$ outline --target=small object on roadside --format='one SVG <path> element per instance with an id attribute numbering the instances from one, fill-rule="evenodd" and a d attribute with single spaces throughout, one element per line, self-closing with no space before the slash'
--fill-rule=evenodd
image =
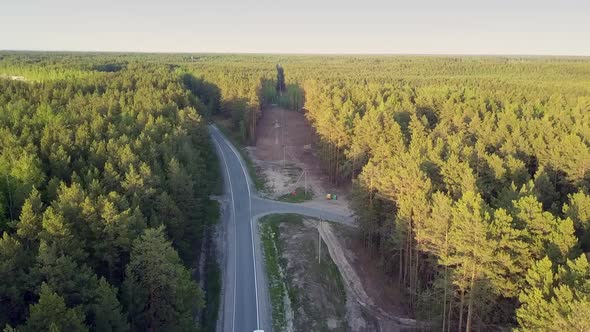
<path id="1" fill-rule="evenodd" d="M 296 193 L 298 192 L 294 191 L 290 194 L 294 196 L 298 194 Z"/>
<path id="2" fill-rule="evenodd" d="M 337 200 L 337 195 L 335 194 L 332 195 L 332 200 Z"/>
<path id="3" fill-rule="evenodd" d="M 332 195 L 330 194 L 326 194 L 326 198 L 327 200 L 331 200 L 332 199 Z"/>

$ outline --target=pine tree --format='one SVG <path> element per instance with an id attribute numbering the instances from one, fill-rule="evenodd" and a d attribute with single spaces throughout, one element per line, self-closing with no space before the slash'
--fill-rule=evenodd
<path id="1" fill-rule="evenodd" d="M 463 316 L 465 303 L 467 299 L 467 314 L 465 326 L 465 331 L 470 331 L 473 327 L 474 306 L 479 298 L 483 297 L 486 290 L 479 285 L 480 281 L 495 273 L 494 269 L 495 258 L 494 253 L 496 244 L 490 239 L 489 228 L 491 221 L 491 216 L 488 209 L 480 196 L 468 190 L 456 204 L 452 213 L 452 224 L 449 231 L 449 244 L 451 253 L 447 261 L 449 265 L 454 266 L 453 283 L 458 287 L 460 294 L 458 331 L 463 329 Z"/>
<path id="2" fill-rule="evenodd" d="M 43 283 L 41 287 L 40 297 L 38 303 L 30 306 L 30 315 L 26 323 L 22 329 L 25 332 L 29 331 L 33 332 L 42 331 L 74 331 L 78 332 L 89 331 L 88 327 L 84 323 L 84 315 L 80 307 L 72 308 L 67 308 L 65 304 L 64 299 L 51 290 L 47 284 Z"/>
<path id="3" fill-rule="evenodd" d="M 563 206 L 563 213 L 573 221 L 576 230 L 576 234 L 580 240 L 581 246 L 585 253 L 590 251 L 590 196 L 581 191 L 569 196 L 569 202 Z"/>
<path id="4" fill-rule="evenodd" d="M 102 200 L 102 207 L 100 213 L 101 228 L 99 232 L 99 238 L 96 242 L 94 249 L 101 254 L 99 258 L 106 266 L 106 271 L 109 279 L 118 285 L 122 280 L 124 272 L 124 264 L 127 260 L 134 240 L 139 237 L 146 227 L 145 219 L 138 207 L 135 210 L 127 209 L 121 212 L 116 207 L 119 199 L 115 197 L 110 197 L 107 199 Z"/>
<path id="5" fill-rule="evenodd" d="M 76 237 L 72 228 L 66 221 L 63 215 L 55 211 L 53 207 L 48 207 L 43 214 L 43 230 L 41 233 L 41 240 L 54 247 L 62 254 L 66 254 L 78 260 L 83 260 L 86 256 L 82 243 L 82 239 Z"/>
<path id="6" fill-rule="evenodd" d="M 63 298 L 68 306 L 78 306 L 86 303 L 90 303 L 93 291 L 97 286 L 98 281 L 96 276 L 88 266 L 84 264 L 78 264 L 72 257 L 61 252 L 59 248 L 53 245 L 49 245 L 42 241 L 40 246 L 35 269 L 35 273 L 55 292 Z"/>
<path id="7" fill-rule="evenodd" d="M 451 227 L 453 203 L 452 199 L 442 192 L 437 192 L 432 195 L 432 204 L 429 217 L 416 223 L 415 230 L 418 249 L 431 254 L 437 259 L 437 263 L 444 267 L 442 271 L 438 271 L 442 276 L 442 286 L 443 290 L 442 297 L 442 330 L 445 331 L 449 327 L 451 323 L 448 318 L 451 314 L 450 302 L 452 302 L 452 291 L 450 287 L 449 259 L 451 254 L 449 244 L 449 232 Z"/>
<path id="8" fill-rule="evenodd" d="M 42 230 L 42 214 L 43 206 L 39 192 L 35 189 L 33 189 L 29 197 L 25 202 L 22 208 L 20 218 L 16 226 L 18 237 L 22 240 L 29 246 L 38 243 L 39 239 L 39 235 Z"/>
<path id="9" fill-rule="evenodd" d="M 465 191 L 469 191 L 476 192 L 476 181 L 471 168 L 466 162 L 461 162 L 455 154 L 452 154 L 449 158 L 441 167 L 441 175 L 443 176 L 443 180 L 446 186 L 447 190 L 454 199 L 459 199 Z"/>
<path id="10" fill-rule="evenodd" d="M 22 244 L 14 237 L 5 232 L 0 239 L 0 306 L 3 308 L 0 311 L 0 325 L 2 326 L 8 322 L 18 322 L 23 319 L 26 311 L 26 298 L 31 295 L 31 289 L 33 286 L 32 279 L 29 275 L 29 271 L 34 261 L 33 252 L 26 250 Z"/>
<path id="11" fill-rule="evenodd" d="M 590 313 L 590 268 L 585 254 L 581 256 L 572 262 L 568 260 L 565 266 L 559 266 L 555 274 L 552 262 L 546 257 L 534 264 L 526 276 L 527 286 L 519 296 L 520 306 L 516 312 L 520 331 L 537 331 L 541 330 L 562 331 L 590 331 L 590 322 L 587 318 Z"/>
<path id="12" fill-rule="evenodd" d="M 117 290 L 113 287 L 103 278 L 101 278 L 95 291 L 90 311 L 93 323 L 91 328 L 96 331 L 113 332 L 129 331 L 129 325 L 126 318 L 126 314 L 123 312 L 122 307 L 117 298 Z"/>
<path id="13" fill-rule="evenodd" d="M 543 211 L 541 203 L 532 195 L 527 195 L 514 201 L 515 228 L 520 229 L 525 231 L 525 240 L 529 245 L 532 258 L 537 260 L 549 255 L 552 260 L 557 261 L 564 262 L 566 258 L 570 256 L 572 249 L 575 247 L 577 240 L 574 235 L 573 222 L 569 219 L 561 220 L 550 213 Z"/>
<path id="14" fill-rule="evenodd" d="M 166 226 L 166 230 L 183 260 L 187 264 L 192 261 L 195 257 L 194 245 L 199 241 L 202 229 L 196 221 L 202 216 L 197 211 L 201 211 L 201 205 L 196 197 L 192 179 L 186 171 L 176 159 L 172 159 L 168 164 L 168 170 L 166 178 L 166 188 L 169 195 L 164 193 L 158 197 L 157 206 L 158 218 L 163 221 Z"/>
<path id="15" fill-rule="evenodd" d="M 126 269 L 126 277 L 123 287 L 132 328 L 138 330 L 156 331 L 165 330 L 191 330 L 195 325 L 192 314 L 198 309 L 202 308 L 202 294 L 198 286 L 192 279 L 188 270 L 183 267 L 177 253 L 166 239 L 162 228 L 146 230 L 144 234 L 134 242 L 133 249 L 131 253 L 131 260 Z"/>

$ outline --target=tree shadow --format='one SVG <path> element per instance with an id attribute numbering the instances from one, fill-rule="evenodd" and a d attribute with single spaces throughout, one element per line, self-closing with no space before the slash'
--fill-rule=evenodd
<path id="1" fill-rule="evenodd" d="M 263 108 L 274 104 L 286 109 L 300 112 L 304 105 L 305 97 L 304 89 L 298 83 L 292 83 L 286 84 L 285 90 L 281 95 L 278 91 L 277 86 L 277 80 L 265 79 L 260 82 L 259 94 Z"/>
<path id="2" fill-rule="evenodd" d="M 207 117 L 213 115 L 219 114 L 221 111 L 221 91 L 218 86 L 203 79 L 188 73 L 181 74 L 181 76 L 184 86 L 191 92 L 193 96 L 197 98 L 194 103 L 201 113 Z M 197 107 L 201 106 L 201 110 Z M 203 105 L 206 109 L 202 109 Z"/>

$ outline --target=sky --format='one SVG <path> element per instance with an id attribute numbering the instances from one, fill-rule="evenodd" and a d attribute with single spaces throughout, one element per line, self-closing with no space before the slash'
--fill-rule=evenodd
<path id="1" fill-rule="evenodd" d="M 559 55 L 579 55 L 590 56 L 590 0 L 407 0 L 403 1 L 393 0 L 339 0 L 257 0 L 161 0 L 0 0 L 0 50 L 118 51 L 151 52 L 277 53 L 479 54 Z"/>

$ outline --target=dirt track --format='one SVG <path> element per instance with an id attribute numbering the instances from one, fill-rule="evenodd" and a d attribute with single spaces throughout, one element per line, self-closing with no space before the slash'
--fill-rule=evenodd
<path id="1" fill-rule="evenodd" d="M 303 113 L 285 110 L 278 107 L 272 107 L 263 111 L 263 115 L 258 123 L 256 145 L 248 149 L 252 159 L 263 172 L 270 187 L 269 196 L 275 198 L 290 192 L 305 183 L 301 176 L 304 169 L 307 174 L 307 184 L 314 193 L 314 199 L 306 204 L 327 211 L 336 210 L 352 216 L 352 212 L 348 207 L 347 194 L 348 188 L 337 188 L 330 184 L 320 165 L 313 139 L 314 133 Z M 403 318 L 407 313 L 403 304 L 403 299 L 400 291 L 391 285 L 381 269 L 358 239 L 358 231 L 355 226 L 334 228 L 327 223 L 323 223 L 320 233 L 329 250 L 330 256 L 338 268 L 345 284 L 347 301 L 346 307 L 348 324 L 353 331 L 395 331 L 404 330 L 415 325 L 415 320 Z M 340 199 L 334 201 L 325 199 L 325 193 L 336 193 Z M 307 265 L 306 261 L 298 264 Z"/>
<path id="2" fill-rule="evenodd" d="M 334 233 L 330 224 L 326 222 L 318 223 L 318 230 L 329 251 L 331 258 L 337 266 L 346 285 L 346 289 L 349 294 L 360 306 L 374 317 L 377 321 L 380 330 L 385 331 L 398 331 L 416 326 L 416 320 L 400 317 L 387 312 L 377 305 L 373 299 L 367 293 L 359 276 L 349 261 L 342 245 Z M 350 312 L 355 310 L 349 306 L 348 320 L 352 329 L 356 331 L 362 330 L 365 324 L 360 316 Z"/>

